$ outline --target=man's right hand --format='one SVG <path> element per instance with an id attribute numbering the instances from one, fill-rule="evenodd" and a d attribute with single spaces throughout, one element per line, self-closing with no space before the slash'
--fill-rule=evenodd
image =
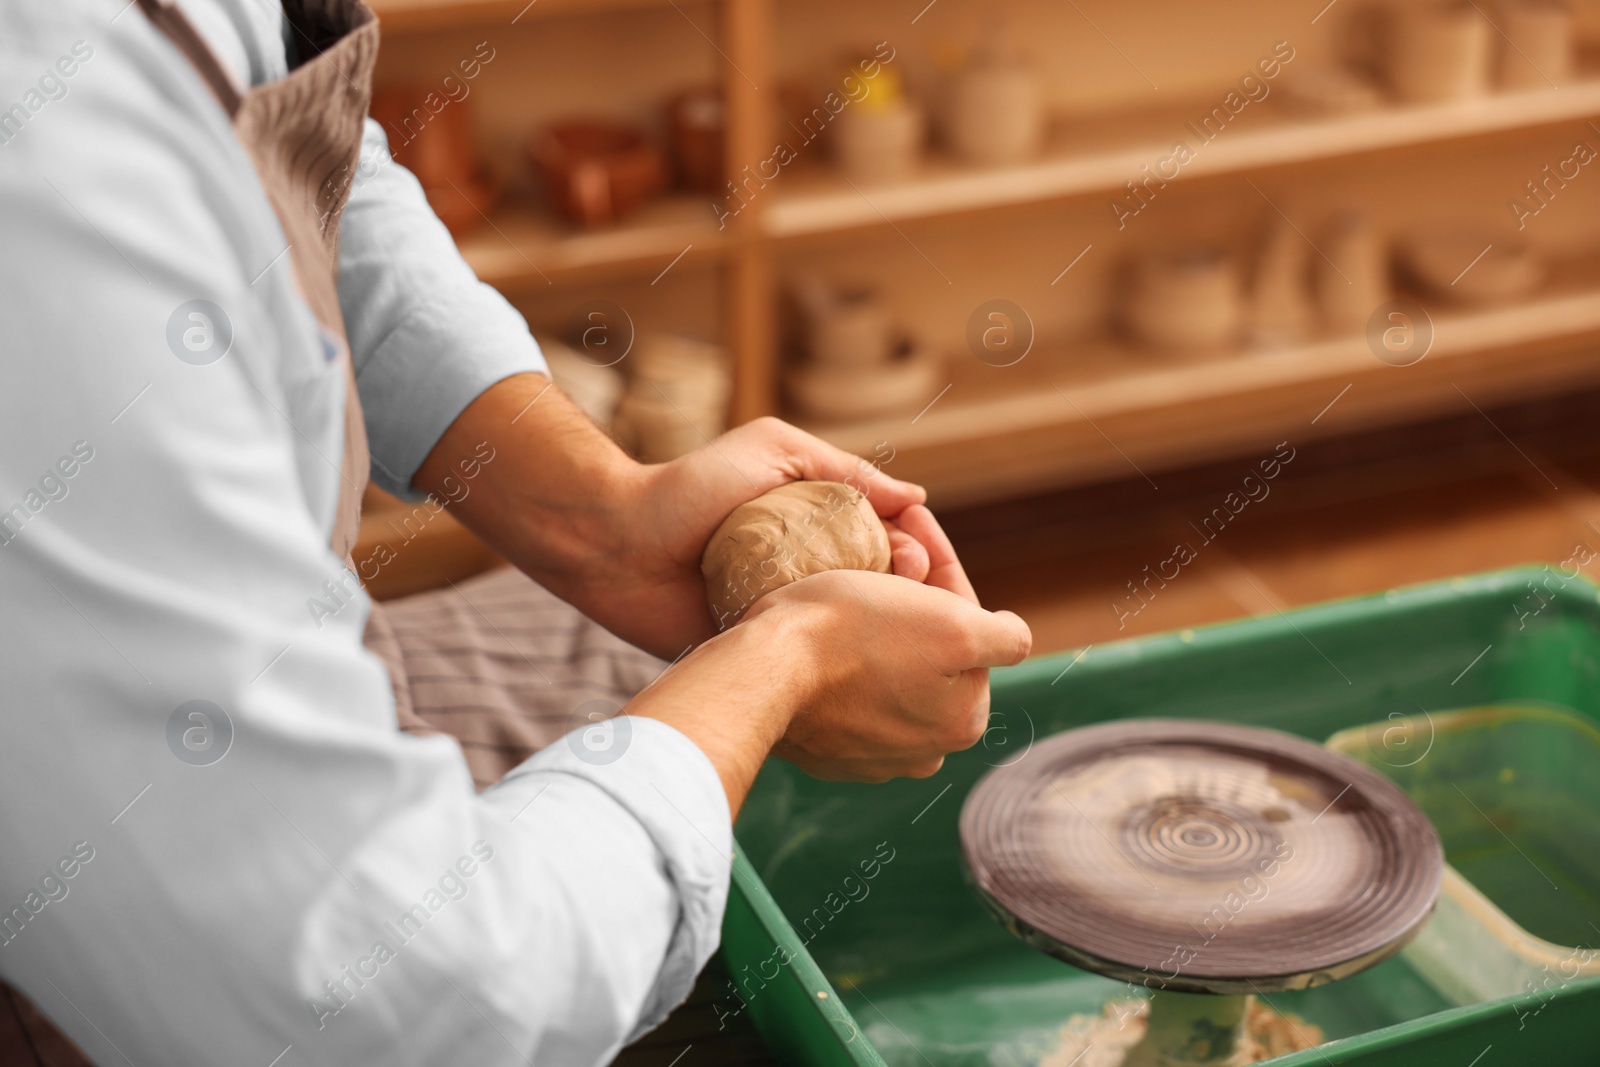
<path id="1" fill-rule="evenodd" d="M 759 600 L 753 612 L 796 609 L 809 612 L 817 683 L 814 696 L 798 711 L 774 751 L 820 779 L 880 782 L 896 776 L 928 777 L 940 770 L 945 754 L 977 744 L 986 729 L 989 706 L 988 667 L 1018 664 L 1031 650 L 1032 635 L 1023 619 L 1011 613 L 982 610 L 949 542 L 927 508 L 914 505 L 900 521 L 930 552 L 930 570 L 926 585 L 886 574 L 838 570 L 808 577 Z"/>
<path id="2" fill-rule="evenodd" d="M 1031 650 L 1031 631 L 1017 615 L 982 610 L 946 536 L 926 508 L 913 505 L 899 519 L 903 528 L 930 550 L 927 585 L 898 576 L 857 571 L 836 571 L 806 577 L 761 598 L 737 626 L 703 645 L 628 706 L 628 713 L 664 719 L 694 740 L 718 768 L 735 813 L 769 750 L 819 777 L 830 780 L 881 781 L 897 776 L 926 777 L 937 772 L 946 754 L 976 744 L 988 724 L 988 667 L 1019 663 Z"/>

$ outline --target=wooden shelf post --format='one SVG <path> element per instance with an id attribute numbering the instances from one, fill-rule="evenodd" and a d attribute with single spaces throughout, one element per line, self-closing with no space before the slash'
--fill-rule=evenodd
<path id="1" fill-rule="evenodd" d="M 732 234 L 733 245 L 725 268 L 724 309 L 726 341 L 732 355 L 734 380 L 730 419 L 733 426 L 777 410 L 777 361 L 775 285 L 771 246 L 761 238 L 760 218 L 766 204 L 758 194 L 725 221 Z M 725 150 L 728 180 L 737 186 L 746 171 L 770 154 L 776 92 L 774 61 L 774 0 L 723 0 L 721 7 L 727 116 Z"/>

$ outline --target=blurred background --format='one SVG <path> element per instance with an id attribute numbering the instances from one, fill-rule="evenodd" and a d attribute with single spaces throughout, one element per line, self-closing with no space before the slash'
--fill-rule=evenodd
<path id="1" fill-rule="evenodd" d="M 1585 569 L 1600 550 L 1600 163 L 1600 3 L 1480 0 L 1455 5 L 1357 0 L 866 0 L 372 0 L 383 30 L 374 113 L 479 275 L 519 306 L 543 343 L 557 381 L 626 447 L 646 460 L 666 460 L 745 420 L 776 413 L 927 488 L 988 606 L 1019 610 L 1048 652 L 1529 560 Z M 379 598 L 433 587 L 496 562 L 448 517 L 374 494 L 356 560 L 390 549 L 368 584 Z"/>

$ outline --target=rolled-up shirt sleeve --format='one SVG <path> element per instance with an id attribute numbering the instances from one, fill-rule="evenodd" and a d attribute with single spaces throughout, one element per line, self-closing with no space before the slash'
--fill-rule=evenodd
<path id="1" fill-rule="evenodd" d="M 342 448 L 342 368 L 327 361 L 284 254 L 284 238 L 227 119 L 178 53 L 133 10 L 110 24 L 98 6 L 0 3 L 17 33 L 0 40 L 0 99 L 18 98 L 31 77 L 80 42 L 71 88 L 0 145 L 0 286 L 8 308 L 0 384 L 0 664 L 6 687 L 0 742 L 0 975 L 23 991 L 99 1064 L 599 1064 L 683 997 L 717 942 L 732 853 L 729 807 L 712 764 L 696 746 L 662 722 L 627 718 L 627 743 L 599 761 L 579 737 L 557 742 L 478 795 L 454 740 L 399 734 L 389 677 L 361 642 L 370 603 L 328 547 Z M 389 366 L 381 344 L 366 369 L 399 388 L 426 368 Z M 387 343 L 419 360 L 424 332 L 400 320 Z M 418 399 L 412 417 L 448 418 Z"/>
<path id="2" fill-rule="evenodd" d="M 491 385 L 516 373 L 546 370 L 545 362 L 521 314 L 494 288 L 479 281 L 428 204 L 417 178 L 392 159 L 384 131 L 375 121 L 367 119 L 349 203 L 340 225 L 340 301 L 355 365 L 372 455 L 373 481 L 392 493 L 413 498 L 410 480 L 439 437 L 469 403 Z"/>

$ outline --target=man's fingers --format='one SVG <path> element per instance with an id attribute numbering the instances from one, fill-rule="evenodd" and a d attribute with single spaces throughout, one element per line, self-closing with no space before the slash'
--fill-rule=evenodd
<path id="1" fill-rule="evenodd" d="M 897 515 L 907 507 L 925 502 L 926 492 L 921 486 L 902 481 L 884 473 L 874 464 L 834 446 L 806 432 L 775 418 L 761 418 L 733 431 L 760 455 L 767 455 L 775 468 L 794 480 L 818 480 L 844 482 L 865 492 L 878 515 L 885 517 Z"/>
<path id="2" fill-rule="evenodd" d="M 927 550 L 920 542 L 902 530 L 891 520 L 885 520 L 884 524 L 887 529 L 891 554 L 892 574 L 918 582 L 924 582 L 928 576 L 930 563 Z"/>
<path id="3" fill-rule="evenodd" d="M 968 613 L 960 620 L 966 626 L 973 641 L 972 651 L 974 662 L 963 666 L 967 668 L 984 668 L 1015 665 L 1027 657 L 1032 647 L 1031 629 L 1019 616 L 1009 611 L 990 612 L 980 609 L 977 613 Z"/>
<path id="4" fill-rule="evenodd" d="M 929 558 L 929 570 L 926 579 L 927 584 L 955 593 L 974 604 L 978 604 L 978 598 L 958 559 L 955 550 L 930 510 L 920 504 L 914 504 L 895 516 L 896 526 L 924 546 Z"/>

